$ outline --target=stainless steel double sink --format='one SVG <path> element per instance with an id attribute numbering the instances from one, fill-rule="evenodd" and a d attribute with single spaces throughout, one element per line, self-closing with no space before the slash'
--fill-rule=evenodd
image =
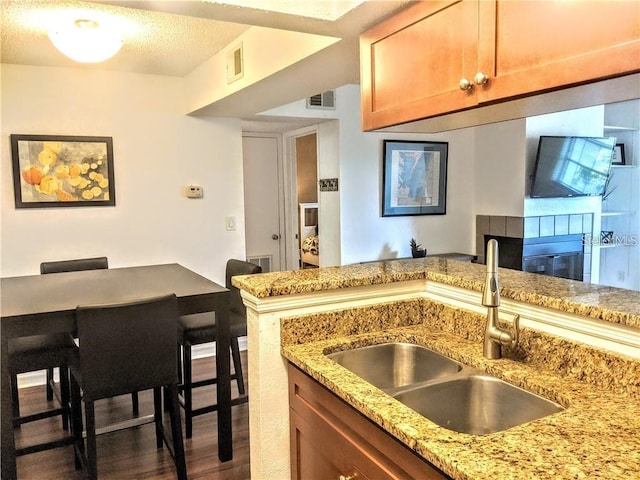
<path id="1" fill-rule="evenodd" d="M 502 431 L 564 410 L 563 406 L 460 363 L 425 347 L 407 343 L 386 343 L 327 354 L 329 358 L 440 426 L 456 432 L 481 435 Z"/>

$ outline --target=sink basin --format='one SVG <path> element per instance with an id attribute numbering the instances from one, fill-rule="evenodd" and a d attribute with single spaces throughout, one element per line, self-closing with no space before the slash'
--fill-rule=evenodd
<path id="1" fill-rule="evenodd" d="M 458 432 L 481 435 L 502 431 L 543 417 L 564 410 L 562 406 L 490 376 L 480 375 L 473 375 L 413 389 L 393 395 L 396 399 L 442 427 Z"/>
<path id="2" fill-rule="evenodd" d="M 380 389 L 388 391 L 455 374 L 462 370 L 462 366 L 456 362 L 425 347 L 406 343 L 387 343 L 353 349 L 329 354 L 328 357 Z"/>

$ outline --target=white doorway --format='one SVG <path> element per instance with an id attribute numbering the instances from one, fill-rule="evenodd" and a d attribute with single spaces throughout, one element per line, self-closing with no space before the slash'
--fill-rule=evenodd
<path id="1" fill-rule="evenodd" d="M 281 136 L 273 134 L 243 133 L 243 167 L 245 211 L 245 235 L 247 260 L 262 266 L 264 272 L 283 270 L 282 262 L 285 257 L 286 234 L 284 226 L 283 192 L 282 183 Z"/>
<path id="2" fill-rule="evenodd" d="M 318 209 L 319 211 L 318 194 L 317 135 L 315 132 L 310 134 L 296 137 L 295 142 L 297 201 L 298 205 L 298 249 L 300 253 L 299 268 L 317 268 L 320 264 Z"/>
<path id="3" fill-rule="evenodd" d="M 286 180 L 285 187 L 286 191 L 285 200 L 287 216 L 286 225 L 288 236 L 286 253 L 287 257 L 286 261 L 288 269 L 296 269 L 301 268 L 301 243 L 303 239 L 301 235 L 300 206 L 306 203 L 316 203 L 318 210 L 320 205 L 317 193 L 318 166 L 317 161 L 317 139 L 318 129 L 316 125 L 283 133 L 284 155 L 284 176 Z M 306 150 L 305 157 L 312 157 L 312 164 L 306 165 L 307 173 L 299 172 L 298 153 L 299 148 Z M 302 199 L 299 195 L 302 190 Z"/>

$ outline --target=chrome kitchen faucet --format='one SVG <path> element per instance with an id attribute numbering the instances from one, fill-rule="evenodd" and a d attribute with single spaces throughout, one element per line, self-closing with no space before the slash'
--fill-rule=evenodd
<path id="1" fill-rule="evenodd" d="M 519 314 L 513 318 L 514 331 L 511 333 L 500 328 L 498 320 L 499 315 L 498 308 L 500 304 L 500 296 L 498 280 L 498 242 L 494 239 L 490 239 L 487 244 L 486 261 L 486 270 L 485 283 L 482 298 L 482 305 L 488 307 L 483 350 L 483 354 L 485 358 L 492 359 L 498 359 L 502 357 L 502 345 L 515 347 L 517 345 L 519 336 Z"/>

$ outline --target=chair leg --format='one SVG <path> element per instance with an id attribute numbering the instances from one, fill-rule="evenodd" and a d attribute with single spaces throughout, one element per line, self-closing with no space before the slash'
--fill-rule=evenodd
<path id="1" fill-rule="evenodd" d="M 178 480 L 187 480 L 187 470 L 181 426 L 180 408 L 178 402 L 178 389 L 176 384 L 165 387 L 165 394 L 168 399 L 172 438 L 173 439 L 174 461 L 176 466 L 177 476 Z"/>
<path id="2" fill-rule="evenodd" d="M 138 392 L 132 392 L 131 394 L 133 415 L 139 415 L 139 401 Z"/>
<path id="3" fill-rule="evenodd" d="M 153 388 L 154 406 L 154 419 L 156 434 L 156 445 L 158 449 L 161 449 L 163 445 L 163 425 L 162 392 L 160 387 L 155 387 L 157 388 Z"/>
<path id="4" fill-rule="evenodd" d="M 53 393 L 54 373 L 54 369 L 52 368 L 47 368 L 46 371 L 46 397 L 48 401 L 52 401 L 53 399 L 54 391 Z"/>
<path id="5" fill-rule="evenodd" d="M 193 409 L 192 398 L 192 359 L 191 344 L 185 341 L 183 352 L 184 350 L 184 363 L 183 361 L 184 371 L 183 393 L 184 399 L 185 423 L 185 434 L 186 438 L 192 438 L 192 423 L 193 417 L 192 413 Z"/>
<path id="6" fill-rule="evenodd" d="M 231 350 L 234 367 L 238 389 L 240 395 L 245 395 L 245 390 L 242 369 L 239 347 L 238 342 L 238 338 L 232 336 L 230 340 Z"/>
<path id="7" fill-rule="evenodd" d="M 70 393 L 69 376 L 69 372 L 68 368 L 64 367 L 59 367 L 60 377 L 60 398 L 61 406 L 63 410 L 62 417 L 62 422 L 63 428 L 66 432 L 69 428 L 70 406 Z"/>
<path id="8" fill-rule="evenodd" d="M 20 417 L 20 412 L 19 395 L 18 386 L 17 375 L 11 374 L 11 380 L 10 385 L 12 396 L 13 418 L 16 419 Z M 19 426 L 19 424 L 14 424 L 14 427 Z"/>
<path id="9" fill-rule="evenodd" d="M 83 427 L 81 398 L 80 389 L 75 377 L 72 374 L 70 379 L 71 401 L 72 431 L 74 439 L 75 467 L 77 471 L 82 467 L 80 456 L 84 456 L 85 449 L 82 434 Z"/>
<path id="10" fill-rule="evenodd" d="M 86 431 L 86 438 L 87 444 L 86 448 L 87 452 L 87 460 L 86 467 L 88 480 L 97 480 L 97 454 L 96 443 L 95 418 L 94 401 L 85 401 Z"/>
<path id="11" fill-rule="evenodd" d="M 177 362 L 178 382 L 179 388 L 179 392 L 180 390 L 180 385 L 181 385 L 183 381 L 182 356 L 182 347 L 179 343 L 177 346 L 177 357 L 176 355 Z"/>
<path id="12" fill-rule="evenodd" d="M 183 372 L 182 351 L 182 347 L 179 342 L 177 345 L 176 359 L 178 376 L 178 396 L 184 390 L 183 379 Z M 169 410 L 169 400 L 165 394 L 164 396 L 164 409 L 167 413 Z"/>

